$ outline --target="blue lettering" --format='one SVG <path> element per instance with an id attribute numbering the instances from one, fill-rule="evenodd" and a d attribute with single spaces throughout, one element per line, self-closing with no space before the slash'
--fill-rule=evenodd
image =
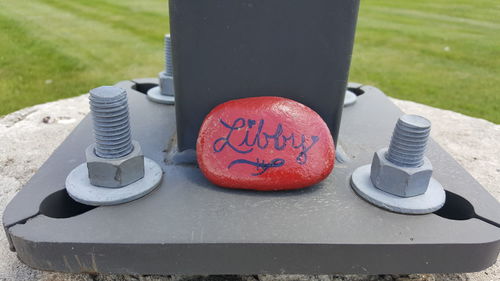
<path id="1" fill-rule="evenodd" d="M 216 140 L 213 144 L 213 150 L 217 153 L 222 151 L 227 147 L 236 152 L 242 154 L 246 154 L 252 152 L 255 147 L 266 151 L 271 141 L 275 150 L 282 151 L 289 145 L 295 149 L 301 150 L 296 158 L 296 162 L 303 166 L 307 161 L 307 153 L 319 140 L 319 136 L 311 136 L 311 143 L 307 146 L 307 139 L 304 134 L 300 134 L 300 138 L 293 133 L 289 135 L 285 135 L 282 124 L 278 124 L 272 135 L 262 131 L 265 123 L 264 119 L 259 120 L 255 134 L 252 141 L 250 135 L 252 128 L 258 123 L 254 120 L 250 119 L 246 119 L 239 117 L 231 125 L 221 119 L 220 122 L 225 128 L 229 129 L 227 135 Z M 235 164 L 244 164 L 257 165 L 256 167 L 264 170 L 261 174 L 270 167 L 279 167 L 284 164 L 284 160 L 277 158 L 268 163 L 253 162 L 242 159 L 236 160 L 231 163 L 228 168 Z M 241 129 L 246 127 L 245 137 L 238 143 L 233 136 L 233 132 Z M 276 166 L 276 163 L 281 165 Z"/>
<path id="2" fill-rule="evenodd" d="M 246 164 L 251 165 L 256 167 L 257 171 L 257 173 L 253 173 L 252 176 L 257 176 L 262 174 L 268 170 L 270 168 L 280 167 L 284 165 L 286 160 L 279 158 L 274 159 L 269 162 L 270 163 L 265 163 L 264 159 L 261 161 L 257 158 L 256 162 L 254 162 L 244 159 L 238 159 L 233 161 L 228 165 L 228 169 L 237 164 Z"/>

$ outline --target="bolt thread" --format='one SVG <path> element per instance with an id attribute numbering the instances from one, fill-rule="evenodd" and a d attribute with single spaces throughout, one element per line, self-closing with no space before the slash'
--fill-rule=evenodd
<path id="1" fill-rule="evenodd" d="M 131 137 L 128 107 L 128 103 L 126 91 L 120 88 L 112 86 L 101 86 L 90 91 L 89 101 L 93 119 L 94 132 L 96 143 L 95 150 L 95 154 L 101 158 L 112 159 L 120 158 L 125 156 L 132 152 L 133 148 Z"/>
<path id="2" fill-rule="evenodd" d="M 397 165 L 405 167 L 420 167 L 423 163 L 424 155 L 431 128 L 431 124 L 430 121 L 423 117 L 416 115 L 403 115 L 398 121 L 395 128 L 386 157 L 389 161 Z"/>
<path id="3" fill-rule="evenodd" d="M 165 71 L 167 76 L 169 76 L 173 77 L 173 71 L 172 54 L 172 50 L 171 39 L 170 34 L 166 34 L 165 37 Z"/>

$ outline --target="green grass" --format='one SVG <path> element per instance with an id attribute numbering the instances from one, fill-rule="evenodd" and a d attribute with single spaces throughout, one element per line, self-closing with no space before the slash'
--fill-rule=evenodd
<path id="1" fill-rule="evenodd" d="M 131 78 L 156 76 L 163 67 L 163 34 L 169 31 L 166 0 L 135 1 L 131 0 L 42 0 L 20 1 L 0 0 L 0 116 L 30 105 L 78 95 L 94 87 Z M 496 0 L 421 0 L 417 1 L 371 0 L 362 0 L 350 76 L 349 80 L 377 86 L 392 96 L 456 111 L 500 123 L 500 11 L 500 3 Z"/>
<path id="2" fill-rule="evenodd" d="M 168 29 L 167 5 L 165 1 L 103 0 L 38 0 L 22 1 L 0 0 L 0 116 L 27 106 L 82 94 L 99 85 L 110 84 L 132 78 L 156 76 L 163 66 L 163 36 Z"/>
<path id="3" fill-rule="evenodd" d="M 416 1 L 374 0 L 362 1 L 358 22 L 358 26 L 350 76 L 350 80 L 375 85 L 391 96 L 463 113 L 468 115 L 487 119 L 498 124 L 500 120 L 500 2 L 496 0 L 420 0 Z"/>

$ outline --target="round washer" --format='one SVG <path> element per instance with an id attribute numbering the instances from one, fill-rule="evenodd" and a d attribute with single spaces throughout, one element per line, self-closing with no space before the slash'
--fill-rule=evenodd
<path id="1" fill-rule="evenodd" d="M 159 103 L 172 105 L 175 104 L 175 98 L 174 96 L 162 95 L 161 92 L 160 87 L 158 86 L 152 88 L 147 91 L 147 96 L 151 101 Z"/>
<path id="2" fill-rule="evenodd" d="M 425 214 L 433 212 L 439 209 L 444 205 L 446 197 L 444 189 L 438 181 L 433 178 L 431 178 L 427 191 L 421 195 L 410 197 L 400 197 L 383 191 L 375 187 L 370 179 L 371 165 L 365 165 L 355 170 L 351 177 L 351 186 L 360 197 L 377 206 L 397 213 L 410 214 Z"/>
<path id="3" fill-rule="evenodd" d="M 163 174 L 161 167 L 154 161 L 145 157 L 144 160 L 144 164 L 145 174 L 143 178 L 126 186 L 119 188 L 109 188 L 94 186 L 89 182 L 87 164 L 84 163 L 72 170 L 66 179 L 66 189 L 71 198 L 78 202 L 88 205 L 98 206 L 119 204 L 131 201 L 139 198 L 147 194 L 157 187 L 161 181 Z"/>
<path id="4" fill-rule="evenodd" d="M 357 100 L 357 95 L 352 92 L 348 90 L 347 90 L 345 94 L 344 103 L 344 105 L 342 106 L 346 107 L 354 104 Z"/>

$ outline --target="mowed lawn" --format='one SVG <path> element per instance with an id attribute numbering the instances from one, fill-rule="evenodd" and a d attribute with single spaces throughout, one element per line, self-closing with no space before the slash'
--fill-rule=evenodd
<path id="1" fill-rule="evenodd" d="M 487 119 L 498 124 L 500 123 L 500 1 L 495 0 L 362 0 L 359 16 L 356 40 L 351 67 L 350 80 L 377 86 L 389 95 L 397 98 L 414 101 L 436 107 L 453 110 L 468 115 Z"/>
<path id="2" fill-rule="evenodd" d="M 27 106 L 82 94 L 94 87 L 132 78 L 156 76 L 163 67 L 163 34 L 169 30 L 166 0 L 36 0 L 24 1 L 0 0 L 0 116 Z M 377 86 L 391 96 L 452 110 L 500 123 L 500 2 L 496 0 L 415 0 L 362 0 L 351 69 L 350 80 Z"/>

